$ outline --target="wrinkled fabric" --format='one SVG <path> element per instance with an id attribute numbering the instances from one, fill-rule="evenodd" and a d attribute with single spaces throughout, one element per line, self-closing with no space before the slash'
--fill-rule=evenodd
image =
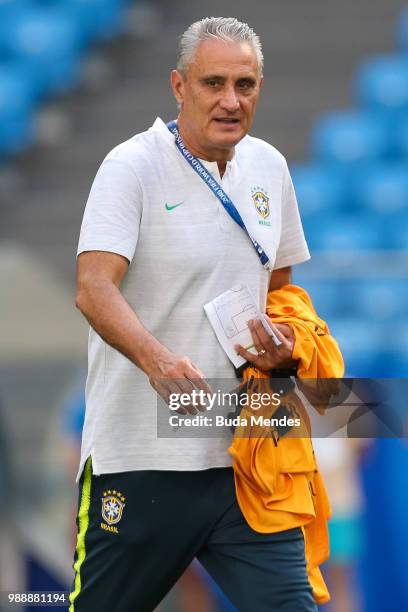
<path id="1" fill-rule="evenodd" d="M 240 411 L 241 423 L 236 429 L 229 451 L 232 456 L 237 499 L 242 512 L 251 528 L 259 532 L 277 532 L 301 526 L 304 535 L 307 570 L 315 601 L 319 604 L 329 601 L 330 595 L 319 568 L 329 557 L 329 543 L 327 522 L 330 516 L 330 506 L 314 454 L 308 415 L 300 397 L 293 390 L 282 395 L 278 406 L 274 405 L 272 394 L 278 391 L 277 382 L 270 378 L 268 374 L 250 366 L 244 371 L 243 380 L 248 397 L 255 393 L 270 393 L 272 402 L 260 410 L 250 409 L 250 403 Z M 280 289 L 269 292 L 266 312 L 273 323 L 285 323 L 291 326 L 296 338 L 292 355 L 298 362 L 297 375 L 306 389 L 317 392 L 320 378 L 341 378 L 344 372 L 344 363 L 336 340 L 332 337 L 325 321 L 319 318 L 306 291 L 294 285 L 286 285 Z M 271 419 L 284 413 L 289 418 L 300 418 L 300 426 L 293 427 L 290 438 L 280 434 L 273 427 L 251 422 L 251 414 Z M 319 413 L 324 414 L 325 400 L 312 402 Z M 337 388 L 335 381 L 327 381 L 326 391 L 331 389 L 335 394 Z"/>

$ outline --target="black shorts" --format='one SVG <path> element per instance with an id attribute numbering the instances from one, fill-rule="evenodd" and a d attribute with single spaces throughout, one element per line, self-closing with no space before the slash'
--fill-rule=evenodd
<path id="1" fill-rule="evenodd" d="M 75 576 L 70 597 L 70 612 L 152 612 L 196 556 L 238 610 L 244 612 L 317 612 L 306 570 L 303 533 L 300 528 L 273 534 L 260 534 L 249 527 L 240 510 L 236 500 L 232 468 L 218 468 L 199 471 L 133 471 L 96 476 L 92 474 L 91 458 L 87 459 L 79 484 L 78 536 L 74 562 Z"/>

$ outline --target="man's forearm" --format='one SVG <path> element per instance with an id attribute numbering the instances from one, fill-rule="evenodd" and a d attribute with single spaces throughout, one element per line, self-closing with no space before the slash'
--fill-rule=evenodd
<path id="1" fill-rule="evenodd" d="M 118 288 L 110 281 L 100 280 L 80 289 L 77 294 L 76 305 L 96 332 L 111 346 L 120 352 L 148 375 L 154 362 L 167 352 L 166 348 L 150 333 L 143 327 L 135 313 Z"/>

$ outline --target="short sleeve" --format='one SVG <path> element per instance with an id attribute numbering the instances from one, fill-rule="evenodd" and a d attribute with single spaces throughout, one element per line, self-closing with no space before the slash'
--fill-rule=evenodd
<path id="1" fill-rule="evenodd" d="M 310 259 L 310 255 L 303 231 L 297 202 L 294 188 L 286 162 L 285 165 L 282 194 L 281 234 L 274 267 L 276 269 L 294 265 L 306 261 Z"/>
<path id="2" fill-rule="evenodd" d="M 142 192 L 139 181 L 131 165 L 124 161 L 114 158 L 107 157 L 99 168 L 93 183 L 86 206 L 82 223 L 77 254 L 87 251 L 98 250 L 116 253 L 125 257 L 131 262 L 134 254 L 138 238 L 142 208 Z"/>

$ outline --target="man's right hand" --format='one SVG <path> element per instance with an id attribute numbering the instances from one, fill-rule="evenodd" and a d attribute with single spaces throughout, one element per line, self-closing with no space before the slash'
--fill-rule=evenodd
<path id="1" fill-rule="evenodd" d="M 170 394 L 189 394 L 195 389 L 202 390 L 206 393 L 211 393 L 211 390 L 204 378 L 204 374 L 201 371 L 188 357 L 176 355 L 164 347 L 161 350 L 147 359 L 147 363 L 142 366 L 149 378 L 150 384 L 168 405 Z M 176 411 L 184 415 L 187 411 L 191 414 L 197 414 L 197 409 L 204 412 L 206 409 L 205 405 L 189 405 L 184 408 L 180 408 Z"/>

